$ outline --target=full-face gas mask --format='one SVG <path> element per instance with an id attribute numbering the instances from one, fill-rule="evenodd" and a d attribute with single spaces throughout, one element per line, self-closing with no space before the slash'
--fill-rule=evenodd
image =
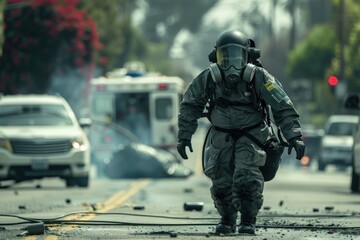
<path id="1" fill-rule="evenodd" d="M 215 64 L 210 64 L 211 73 L 213 76 L 213 80 L 218 81 L 224 79 L 227 84 L 231 86 L 231 85 L 235 84 L 240 80 L 243 69 L 247 66 L 245 65 L 250 62 L 252 55 L 257 58 L 259 57 L 260 53 L 259 49 L 255 49 L 255 45 L 253 41 L 247 38 L 244 34 L 239 31 L 233 30 L 235 31 L 228 31 L 224 32 L 218 37 L 214 51 L 209 54 L 209 60 Z"/>
<path id="2" fill-rule="evenodd" d="M 248 61 L 247 47 L 238 44 L 234 44 L 230 43 L 232 44 L 227 44 L 223 46 L 218 47 L 216 51 L 217 61 L 218 66 L 222 70 L 225 81 L 230 84 L 234 84 L 238 82 L 240 78 L 240 74 L 243 68 L 244 68 Z"/>

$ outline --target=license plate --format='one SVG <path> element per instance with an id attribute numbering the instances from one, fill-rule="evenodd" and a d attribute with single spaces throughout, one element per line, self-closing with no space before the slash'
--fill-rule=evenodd
<path id="1" fill-rule="evenodd" d="M 48 161 L 45 159 L 36 159 L 32 160 L 32 169 L 35 170 L 44 170 L 48 169 L 49 165 L 48 167 Z"/>

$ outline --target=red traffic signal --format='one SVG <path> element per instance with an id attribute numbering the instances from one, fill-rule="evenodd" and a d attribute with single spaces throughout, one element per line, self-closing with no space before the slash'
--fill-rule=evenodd
<path id="1" fill-rule="evenodd" d="M 334 75 L 332 75 L 328 77 L 328 84 L 333 87 L 337 86 L 339 82 L 338 77 Z"/>

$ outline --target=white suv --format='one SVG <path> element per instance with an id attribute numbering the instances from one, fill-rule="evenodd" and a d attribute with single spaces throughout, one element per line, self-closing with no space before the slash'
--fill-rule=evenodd
<path id="1" fill-rule="evenodd" d="M 327 121 L 324 128 L 325 134 L 322 138 L 320 152 L 320 156 L 318 160 L 318 171 L 324 171 L 327 165 L 331 164 L 336 166 L 340 168 L 351 166 L 352 151 L 353 143 L 353 136 L 355 132 L 359 119 L 359 115 L 331 115 Z"/>
<path id="2" fill-rule="evenodd" d="M 14 180 L 18 182 L 31 179 L 36 179 L 46 177 L 59 177 L 65 180 L 68 187 L 77 185 L 81 187 L 87 187 L 89 183 L 90 161 L 90 146 L 89 141 L 86 135 L 78 121 L 73 111 L 65 99 L 59 96 L 49 95 L 8 95 L 0 97 L 0 180 Z"/>

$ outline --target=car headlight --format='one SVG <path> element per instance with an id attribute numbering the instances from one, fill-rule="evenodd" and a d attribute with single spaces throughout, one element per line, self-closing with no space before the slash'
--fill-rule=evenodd
<path id="1" fill-rule="evenodd" d="M 75 138 L 77 139 L 73 139 L 72 143 L 72 147 L 77 150 L 83 151 L 86 150 L 87 147 L 82 138 Z"/>
<path id="2" fill-rule="evenodd" d="M 10 142 L 9 139 L 4 139 L 0 138 L 0 148 L 4 149 L 10 152 L 12 152 L 12 147 Z"/>

